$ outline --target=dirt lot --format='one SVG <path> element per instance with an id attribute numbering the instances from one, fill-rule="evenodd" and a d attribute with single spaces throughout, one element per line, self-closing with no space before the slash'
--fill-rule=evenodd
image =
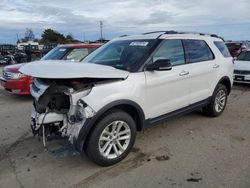
<path id="1" fill-rule="evenodd" d="M 32 136 L 29 127 L 29 117 L 31 109 L 31 97 L 19 97 L 10 95 L 0 87 L 0 187 L 37 187 L 120 187 L 183 187 L 250 188 L 250 86 L 239 85 L 234 87 L 229 99 L 228 105 L 223 115 L 218 118 L 210 118 L 203 116 L 199 111 L 154 127 L 148 129 L 143 132 L 138 134 L 135 146 L 130 155 L 122 162 L 112 167 L 104 168 L 97 166 L 88 160 L 85 155 L 82 156 L 75 152 L 65 140 L 58 140 L 49 142 L 49 151 L 45 152 L 42 146 L 42 143 Z"/>

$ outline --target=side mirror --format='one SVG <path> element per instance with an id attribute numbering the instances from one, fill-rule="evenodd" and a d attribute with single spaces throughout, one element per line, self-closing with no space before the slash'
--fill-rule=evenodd
<path id="1" fill-rule="evenodd" d="M 172 68 L 172 66 L 169 59 L 159 59 L 157 60 L 153 63 L 146 66 L 145 69 L 148 71 L 164 71 L 171 70 Z"/>

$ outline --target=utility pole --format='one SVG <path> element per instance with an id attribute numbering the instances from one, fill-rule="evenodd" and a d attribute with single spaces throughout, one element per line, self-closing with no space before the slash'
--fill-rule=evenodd
<path id="1" fill-rule="evenodd" d="M 19 41 L 19 37 L 17 32 L 16 34 L 17 42 Z"/>
<path id="2" fill-rule="evenodd" d="M 102 31 L 103 27 L 103 21 L 100 21 L 100 36 L 101 36 L 100 40 L 102 41 L 103 39 L 103 35 Z"/>

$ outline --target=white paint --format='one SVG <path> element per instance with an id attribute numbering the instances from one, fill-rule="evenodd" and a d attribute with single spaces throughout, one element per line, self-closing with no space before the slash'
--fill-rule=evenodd
<path id="1" fill-rule="evenodd" d="M 234 69 L 237 70 L 241 70 L 250 71 L 250 61 L 241 61 L 237 60 L 236 62 L 235 60 Z"/>
<path id="2" fill-rule="evenodd" d="M 46 61 L 38 61 L 26 64 L 25 65 L 21 67 L 19 71 L 24 74 L 27 75 L 38 78 L 62 79 L 75 78 L 117 78 L 126 79 L 129 74 L 129 72 L 113 68 L 114 67 L 108 66 L 89 63 L 84 62 L 84 63 L 56 60 L 48 60 Z"/>
<path id="3" fill-rule="evenodd" d="M 250 71 L 250 61 L 243 61 L 237 60 L 236 62 L 235 60 L 234 69 L 234 70 L 249 71 Z M 248 74 L 234 74 L 234 77 L 235 79 L 234 82 L 243 83 L 250 83 L 250 75 Z M 235 76 L 244 76 L 244 81 L 243 81 L 236 79 Z"/>

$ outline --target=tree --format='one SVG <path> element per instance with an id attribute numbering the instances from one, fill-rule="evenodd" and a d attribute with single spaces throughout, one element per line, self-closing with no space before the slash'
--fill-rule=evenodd
<path id="1" fill-rule="evenodd" d="M 73 43 L 75 39 L 74 38 L 72 34 L 70 32 L 66 37 L 67 44 L 68 43 Z"/>
<path id="2" fill-rule="evenodd" d="M 70 32 L 66 37 L 67 40 L 74 40 L 74 38 L 72 34 Z"/>
<path id="3" fill-rule="evenodd" d="M 27 41 L 32 41 L 36 38 L 35 37 L 33 30 L 29 28 L 26 28 L 25 35 L 24 39 Z"/>
<path id="4" fill-rule="evenodd" d="M 66 39 L 63 34 L 60 33 L 51 29 L 45 29 L 42 35 L 42 37 L 40 41 L 40 43 L 45 44 L 52 44 L 50 43 L 62 44 L 66 42 Z"/>

